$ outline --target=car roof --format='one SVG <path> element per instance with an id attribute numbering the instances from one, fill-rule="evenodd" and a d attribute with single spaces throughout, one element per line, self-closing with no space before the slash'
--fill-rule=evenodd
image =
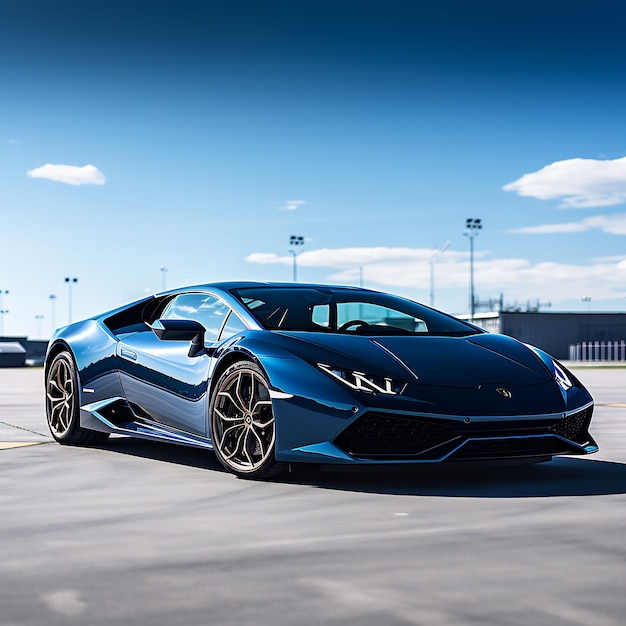
<path id="1" fill-rule="evenodd" d="M 304 288 L 315 289 L 348 290 L 356 291 L 375 292 L 372 290 L 354 286 L 310 283 L 276 282 L 246 281 L 226 281 L 222 282 L 209 283 L 189 286 L 173 290 L 178 292 L 208 289 L 218 289 L 222 291 L 230 291 L 234 289 L 255 288 L 265 287 L 287 289 L 300 289 Z"/>

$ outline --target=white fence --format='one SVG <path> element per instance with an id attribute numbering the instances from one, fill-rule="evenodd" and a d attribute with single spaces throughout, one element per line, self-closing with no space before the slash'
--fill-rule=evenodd
<path id="1" fill-rule="evenodd" d="M 626 361 L 626 341 L 622 340 L 620 341 L 601 341 L 585 342 L 569 345 L 569 361 Z"/>

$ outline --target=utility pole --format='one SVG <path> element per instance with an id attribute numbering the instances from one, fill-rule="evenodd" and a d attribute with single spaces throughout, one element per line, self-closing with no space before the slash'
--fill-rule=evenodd
<path id="1" fill-rule="evenodd" d="M 434 250 L 431 256 L 430 261 L 430 307 L 434 309 L 435 295 L 434 265 L 437 260 L 445 251 L 450 245 L 450 241 L 449 240 L 444 243 L 442 247 L 437 250 Z"/>

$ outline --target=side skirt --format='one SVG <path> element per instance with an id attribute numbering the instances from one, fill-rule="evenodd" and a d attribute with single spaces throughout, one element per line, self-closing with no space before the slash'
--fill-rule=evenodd
<path id="1" fill-rule="evenodd" d="M 81 426 L 88 429 L 129 436 L 135 438 L 171 443 L 212 450 L 213 446 L 211 440 L 189 433 L 183 432 L 149 420 L 139 415 L 124 398 L 115 397 L 82 406 L 80 414 Z"/>

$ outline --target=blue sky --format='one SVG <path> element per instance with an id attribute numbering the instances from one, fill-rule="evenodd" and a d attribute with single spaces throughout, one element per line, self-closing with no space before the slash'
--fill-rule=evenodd
<path id="1" fill-rule="evenodd" d="M 552 310 L 626 310 L 626 38 L 626 11 L 618 0 L 584 5 L 568 2 L 478 2 L 360 1 L 107 2 L 95 7 L 83 2 L 3 1 L 0 28 L 0 203 L 1 219 L 0 290 L 10 290 L 3 300 L 5 334 L 44 335 L 68 320 L 67 276 L 79 278 L 73 290 L 73 319 L 92 315 L 161 289 L 164 266 L 167 287 L 232 279 L 291 281 L 290 234 L 305 236 L 297 270 L 301 281 L 358 284 L 361 270 L 365 286 L 395 292 L 428 304 L 432 251 L 450 242 L 435 264 L 435 306 L 456 314 L 468 310 L 469 249 L 464 220 L 477 216 L 485 224 L 476 240 L 475 287 L 480 299 L 504 297 L 505 302 L 552 302 Z"/>

